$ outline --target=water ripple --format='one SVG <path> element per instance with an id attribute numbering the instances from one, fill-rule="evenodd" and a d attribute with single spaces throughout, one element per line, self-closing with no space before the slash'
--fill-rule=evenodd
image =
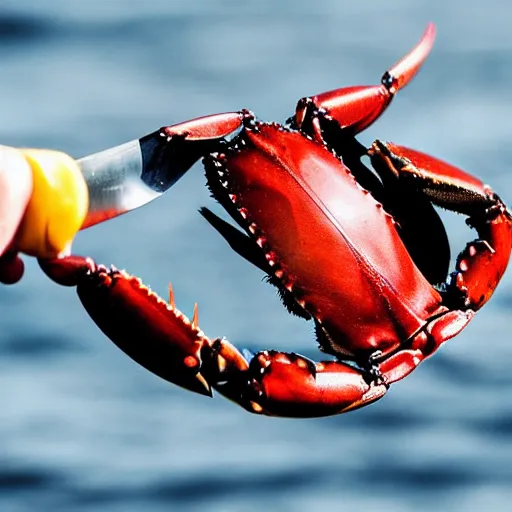
<path id="1" fill-rule="evenodd" d="M 38 470 L 35 468 L 17 468 L 9 469 L 3 466 L 0 470 L 0 492 L 16 492 L 21 491 L 47 488 L 53 485 L 54 482 L 57 481 L 57 476 L 42 470 Z"/>
<path id="2" fill-rule="evenodd" d="M 25 45 L 47 37 L 51 34 L 51 26 L 45 22 L 35 18 L 0 12 L 0 43 L 5 45 L 8 44 Z"/>
<path id="3" fill-rule="evenodd" d="M 69 338 L 58 332 L 53 334 L 47 334 L 31 336 L 8 335 L 0 339 L 0 357 L 5 358 L 28 359 L 39 359 L 43 357 L 54 357 L 63 354 L 72 352 L 76 353 L 82 351 L 79 345 L 75 343 Z"/>

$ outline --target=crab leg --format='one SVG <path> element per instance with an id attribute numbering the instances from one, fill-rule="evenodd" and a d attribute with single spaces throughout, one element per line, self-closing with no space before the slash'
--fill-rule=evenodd
<path id="1" fill-rule="evenodd" d="M 254 119 L 252 114 L 245 110 L 238 112 L 231 112 L 211 115 L 197 118 L 173 125 L 162 127 L 159 132 L 160 136 L 165 139 L 166 145 L 162 151 L 148 151 L 148 156 L 143 154 L 143 158 L 151 158 L 145 163 L 148 169 L 168 168 L 172 162 L 172 172 L 174 176 L 182 176 L 200 159 L 208 154 L 219 150 L 219 143 L 230 140 L 238 135 L 242 129 L 246 118 Z M 152 133 L 144 143 L 149 145 L 154 144 Z M 165 166 L 160 162 L 164 159 Z"/>
<path id="2" fill-rule="evenodd" d="M 245 111 L 210 115 L 197 118 L 174 125 L 161 128 L 160 132 L 162 137 L 167 137 L 169 142 L 176 142 L 179 140 L 196 143 L 201 143 L 218 142 L 231 135 L 236 136 L 239 132 L 243 125 L 243 118 L 249 113 Z"/>
<path id="3" fill-rule="evenodd" d="M 234 346 L 224 339 L 210 340 L 198 327 L 197 306 L 191 321 L 175 307 L 172 291 L 168 303 L 144 286 L 140 280 L 114 268 L 109 269 L 81 256 L 70 256 L 65 258 L 40 261 L 43 270 L 58 284 L 76 287 L 80 300 L 97 325 L 117 346 L 138 363 L 161 378 L 198 393 L 211 396 L 213 388 L 226 397 L 251 412 L 277 416 L 298 417 L 312 417 L 336 414 L 366 405 L 382 397 L 387 392 L 387 385 L 382 381 L 367 382 L 362 372 L 344 363 L 331 361 L 315 363 L 299 355 L 264 351 L 247 360 Z"/>
<path id="4" fill-rule="evenodd" d="M 477 231 L 479 238 L 469 243 L 457 259 L 456 269 L 448 286 L 445 301 L 451 308 L 478 310 L 489 300 L 507 267 L 512 245 L 512 216 L 501 199 L 487 186 L 478 179 L 447 163 L 415 150 L 393 144 L 376 141 L 368 152 L 374 167 L 381 177 L 385 185 L 394 180 L 424 194 L 433 204 L 468 216 L 467 223 Z"/>
<path id="5" fill-rule="evenodd" d="M 431 22 L 427 27 L 421 39 L 413 49 L 385 73 L 382 77 L 380 85 L 347 87 L 300 99 L 297 105 L 295 116 L 289 120 L 292 126 L 301 130 L 320 141 L 324 140 L 330 125 L 334 121 L 338 128 L 334 138 L 339 137 L 339 127 L 346 134 L 354 135 L 362 131 L 378 119 L 389 105 L 397 91 L 406 86 L 416 74 L 432 49 L 435 37 L 435 27 Z M 329 140 L 330 145 L 334 144 L 335 140 Z"/>

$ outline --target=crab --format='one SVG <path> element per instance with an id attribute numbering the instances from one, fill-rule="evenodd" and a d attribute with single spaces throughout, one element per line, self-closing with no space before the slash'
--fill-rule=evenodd
<path id="1" fill-rule="evenodd" d="M 492 295 L 506 269 L 512 245 L 512 216 L 499 196 L 477 178 L 441 160 L 409 148 L 377 140 L 368 149 L 354 138 L 382 114 L 397 92 L 412 80 L 432 48 L 436 30 L 431 23 L 416 46 L 383 75 L 380 85 L 343 88 L 299 100 L 294 115 L 283 124 L 261 122 L 249 110 L 211 115 L 160 129 L 161 142 L 186 171 L 202 157 L 210 192 L 240 227 L 233 226 L 205 207 L 200 212 L 238 254 L 263 271 L 278 291 L 287 310 L 314 323 L 319 347 L 330 358 L 317 363 L 301 355 L 267 350 L 254 354 L 240 350 L 224 338 L 209 338 L 198 326 L 197 303 L 191 320 L 176 308 L 172 288 L 166 302 L 135 277 L 114 268 L 96 264 L 92 259 L 76 255 L 40 262 L 48 276 L 62 285 L 76 286 L 81 302 L 101 330 L 133 360 L 160 377 L 196 393 L 211 396 L 214 390 L 252 413 L 291 417 L 318 417 L 341 413 L 368 405 L 384 396 L 391 384 L 404 378 L 446 341 L 460 333 Z M 468 225 L 476 230 L 477 238 L 465 245 L 450 273 L 450 249 L 447 234 L 435 206 L 466 215 Z M 369 157 L 373 171 L 361 158 Z"/>

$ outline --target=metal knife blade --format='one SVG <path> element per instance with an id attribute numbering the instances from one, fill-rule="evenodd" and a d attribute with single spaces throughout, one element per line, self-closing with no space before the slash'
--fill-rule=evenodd
<path id="1" fill-rule="evenodd" d="M 201 151 L 180 138 L 171 141 L 159 130 L 141 138 L 82 158 L 77 161 L 89 189 L 89 210 L 81 230 L 125 213 L 144 205 L 163 194 L 167 190 L 201 157 Z"/>

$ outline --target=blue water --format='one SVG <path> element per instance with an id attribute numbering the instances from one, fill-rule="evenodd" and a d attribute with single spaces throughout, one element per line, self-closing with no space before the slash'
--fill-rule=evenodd
<path id="1" fill-rule="evenodd" d="M 246 511 L 373 510 L 377 511 L 508 510 L 512 495 L 512 345 L 511 341 L 512 272 L 507 273 L 494 297 L 468 328 L 379 402 L 365 409 L 333 418 L 314 420 L 283 420 L 250 415 L 219 397 L 212 400 L 175 388 L 137 366 L 109 342 L 85 315 L 73 291 L 50 283 L 31 260 L 20 286 L 0 289 L 0 510 L 8 512 L 43 511 Z M 285 120 L 293 110 L 297 98 L 344 85 L 372 83 L 418 39 L 428 20 L 438 23 L 437 45 L 419 77 L 402 93 L 384 117 L 360 138 L 367 144 L 379 137 L 431 152 L 481 176 L 510 203 L 512 199 L 511 145 L 512 133 L 512 6 L 505 0 L 443 2 L 392 0 L 385 2 L 296 1 L 162 0 L 2 0 L 0 7 L 0 141 L 5 144 L 59 148 L 78 157 L 129 140 L 166 125 L 209 113 L 250 108 L 265 120 Z M 198 165 L 167 195 L 142 210 L 80 234 L 74 251 L 123 267 L 140 276 L 163 296 L 172 280 L 179 306 L 188 314 L 199 301 L 200 325 L 211 336 L 224 335 L 240 346 L 298 351 L 317 358 L 311 325 L 288 315 L 259 272 L 236 256 L 196 212 L 201 205 L 213 206 Z M 445 218 L 457 249 L 472 235 L 450 214 Z"/>

